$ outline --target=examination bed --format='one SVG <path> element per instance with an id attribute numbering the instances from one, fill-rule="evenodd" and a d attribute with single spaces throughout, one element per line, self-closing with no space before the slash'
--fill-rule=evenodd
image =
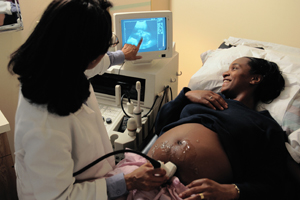
<path id="1" fill-rule="evenodd" d="M 227 71 L 231 62 L 240 57 L 247 56 L 252 57 L 263 58 L 267 60 L 272 61 L 278 64 L 285 80 L 285 88 L 281 95 L 270 104 L 259 103 L 257 110 L 263 110 L 267 109 L 274 118 L 287 134 L 288 142 L 286 143 L 286 147 L 292 158 L 296 167 L 292 175 L 293 176 L 292 180 L 283 183 L 283 186 L 293 193 L 294 192 L 300 193 L 298 189 L 300 186 L 300 130 L 300 48 L 296 48 L 283 45 L 246 39 L 240 38 L 231 37 L 225 39 L 218 49 L 207 51 L 201 54 L 203 65 L 191 78 L 187 86 L 193 90 L 199 89 L 204 90 L 211 90 L 218 93 L 223 83 L 222 72 Z M 156 135 L 143 150 L 143 153 L 147 153 L 158 137 Z M 291 194 L 295 199 L 300 199 L 300 194 Z"/>

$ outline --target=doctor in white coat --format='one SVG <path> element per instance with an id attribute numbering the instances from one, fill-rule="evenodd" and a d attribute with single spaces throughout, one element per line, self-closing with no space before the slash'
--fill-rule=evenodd
<path id="1" fill-rule="evenodd" d="M 105 179 L 105 175 L 115 167 L 114 157 L 109 157 L 76 177 L 72 174 L 98 158 L 113 151 L 107 132 L 104 125 L 94 92 L 87 78 L 98 73 L 103 73 L 112 62 L 116 63 L 118 55 L 128 59 L 139 59 L 136 55 L 139 47 L 129 45 L 121 52 L 105 55 L 111 43 L 111 18 L 107 10 L 111 5 L 107 0 L 53 0 L 44 13 L 35 29 L 24 44 L 12 54 L 8 67 L 9 71 L 13 74 L 17 74 L 20 84 L 19 102 L 16 115 L 15 140 L 15 168 L 17 176 L 17 184 L 18 196 L 20 200 L 76 199 L 81 200 L 92 200 L 112 199 L 124 195 L 131 189 L 152 190 L 168 180 L 163 169 L 154 169 L 150 162 L 127 175 L 119 174 Z"/>

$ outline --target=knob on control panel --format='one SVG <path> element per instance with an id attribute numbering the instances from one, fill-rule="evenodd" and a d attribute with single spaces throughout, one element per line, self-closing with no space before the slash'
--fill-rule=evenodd
<path id="1" fill-rule="evenodd" d="M 106 122 L 107 124 L 111 124 L 112 123 L 112 119 L 110 118 L 106 118 Z"/>

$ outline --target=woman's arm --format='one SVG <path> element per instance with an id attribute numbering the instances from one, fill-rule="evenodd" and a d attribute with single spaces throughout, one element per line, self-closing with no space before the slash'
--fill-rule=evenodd
<path id="1" fill-rule="evenodd" d="M 89 69 L 85 71 L 85 75 L 89 78 L 91 78 L 96 75 L 105 73 L 105 72 L 109 67 L 113 65 L 117 65 L 121 64 L 126 60 L 135 60 L 143 58 L 141 56 L 137 56 L 137 53 L 139 49 L 142 42 L 142 38 L 137 46 L 126 44 L 125 45 L 122 50 L 120 50 L 113 52 L 107 52 L 98 64 L 93 69 Z"/>
<path id="2" fill-rule="evenodd" d="M 236 185 L 232 184 L 220 184 L 212 180 L 204 178 L 205 179 L 199 179 L 194 181 L 188 185 L 187 186 L 188 190 L 185 191 L 179 194 L 180 197 L 187 200 L 195 200 L 199 199 L 199 195 L 201 199 L 227 200 L 238 199 L 239 197 L 239 192 L 240 192 Z"/>
<path id="3" fill-rule="evenodd" d="M 207 90 L 194 90 L 187 92 L 185 95 L 191 102 L 195 103 L 199 103 L 216 110 L 216 109 L 223 110 L 228 108 L 228 105 L 222 97 L 218 94 L 214 92 Z"/>
<path id="4" fill-rule="evenodd" d="M 121 196 L 125 194 L 130 190 L 138 189 L 144 191 L 149 191 L 159 187 L 169 179 L 166 175 L 166 171 L 162 168 L 158 168 L 154 169 L 152 165 L 149 163 L 145 163 L 145 164 L 141 166 L 132 172 L 125 175 L 121 174 L 117 174 L 111 177 L 107 178 L 106 177 L 107 192 L 109 199 L 114 199 Z M 157 175 L 159 174 L 160 176 Z"/>

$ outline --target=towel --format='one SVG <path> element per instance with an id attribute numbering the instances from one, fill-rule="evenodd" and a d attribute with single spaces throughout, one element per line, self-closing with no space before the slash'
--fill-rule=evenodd
<path id="1" fill-rule="evenodd" d="M 187 187 L 182 184 L 179 179 L 175 176 L 174 176 L 164 185 L 157 189 L 149 191 L 133 190 L 128 193 L 128 195 L 118 198 L 118 200 L 179 200 L 183 199 L 178 196 L 181 192 L 187 190 Z M 130 173 L 141 166 L 147 162 L 147 160 L 143 157 L 139 155 L 132 153 L 125 153 L 125 158 L 118 163 L 115 167 L 113 171 L 110 171 L 107 175 L 106 173 L 106 177 L 109 177 L 119 173 L 123 173 L 126 174 Z"/>

